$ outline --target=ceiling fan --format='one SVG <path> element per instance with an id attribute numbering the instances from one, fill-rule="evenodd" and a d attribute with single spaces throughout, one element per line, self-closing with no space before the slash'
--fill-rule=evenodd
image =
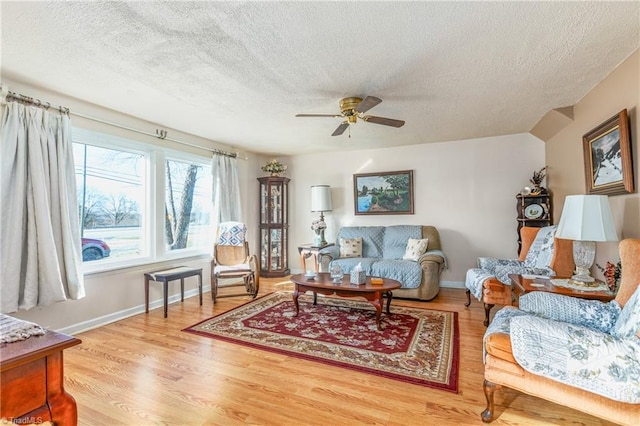
<path id="1" fill-rule="evenodd" d="M 342 122 L 332 134 L 332 136 L 338 136 L 344 133 L 344 132 L 350 124 L 355 124 L 358 118 L 367 122 L 399 128 L 405 124 L 405 121 L 382 117 L 367 115 L 363 114 L 383 101 L 380 99 L 372 96 L 368 96 L 363 99 L 358 97 L 348 97 L 340 100 L 340 104 L 341 114 L 296 114 L 296 117 L 325 117 L 342 118 L 347 119 Z"/>

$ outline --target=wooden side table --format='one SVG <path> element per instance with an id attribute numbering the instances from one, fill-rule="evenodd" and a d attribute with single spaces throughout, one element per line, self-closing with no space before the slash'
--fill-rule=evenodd
<path id="1" fill-rule="evenodd" d="M 318 256 L 319 251 L 325 248 L 336 245 L 332 243 L 322 246 L 318 246 L 311 244 L 304 244 L 299 246 L 298 249 L 301 261 L 301 264 L 303 272 L 306 272 L 306 261 L 309 257 L 313 257 L 314 265 L 314 269 L 315 273 L 320 273 L 319 269 Z"/>
<path id="2" fill-rule="evenodd" d="M 6 419 L 13 424 L 29 424 L 50 421 L 58 425 L 77 425 L 77 406 L 73 397 L 64 390 L 63 350 L 82 343 L 78 338 L 48 330 L 44 336 L 34 336 L 22 341 L 0 344 L 0 380 L 1 384 L 0 401 L 0 418 Z"/>
<path id="3" fill-rule="evenodd" d="M 168 282 L 175 280 L 180 279 L 181 291 L 181 301 L 184 302 L 184 279 L 193 276 L 198 276 L 199 301 L 201 306 L 203 304 L 202 287 L 202 268 L 193 268 L 181 266 L 170 269 L 154 272 L 145 273 L 145 313 L 149 313 L 149 281 L 163 282 L 164 314 L 164 318 L 167 318 L 168 308 Z"/>
<path id="4" fill-rule="evenodd" d="M 555 286 L 551 283 L 550 278 L 544 278 L 540 277 L 532 278 L 525 278 L 518 274 L 508 274 L 511 280 L 515 296 L 514 306 L 518 306 L 518 301 L 520 296 L 533 291 L 544 291 L 552 293 L 587 299 L 599 300 L 603 302 L 607 302 L 614 299 L 615 295 L 609 291 L 599 291 L 579 290 L 565 287 Z"/>

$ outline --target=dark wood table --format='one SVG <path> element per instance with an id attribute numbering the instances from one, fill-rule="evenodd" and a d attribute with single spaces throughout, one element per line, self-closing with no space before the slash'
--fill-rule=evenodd
<path id="1" fill-rule="evenodd" d="M 193 276 L 197 276 L 198 278 L 199 301 L 201 306 L 203 303 L 202 268 L 194 268 L 182 266 L 178 266 L 170 269 L 159 271 L 146 273 L 144 274 L 145 280 L 145 313 L 149 313 L 149 282 L 152 281 L 162 282 L 163 286 L 164 318 L 167 318 L 168 310 L 168 282 L 175 280 L 180 279 L 181 291 L 181 301 L 184 302 L 184 279 Z"/>
<path id="2" fill-rule="evenodd" d="M 77 425 L 77 407 L 74 398 L 64 390 L 63 350 L 82 343 L 78 338 L 48 330 L 44 336 L 34 336 L 22 341 L 0 344 L 0 380 L 1 384 L 0 401 L 0 418 L 6 419 L 13 424 L 30 424 L 51 421 L 58 425 Z"/>
<path id="3" fill-rule="evenodd" d="M 299 294 L 309 291 L 314 292 L 314 305 L 316 305 L 317 299 L 317 294 L 330 295 L 334 294 L 340 297 L 363 297 L 375 307 L 376 311 L 376 322 L 378 330 L 382 330 L 381 324 L 382 302 L 383 298 L 387 296 L 386 312 L 390 315 L 390 307 L 392 296 L 392 290 L 400 288 L 402 284 L 395 280 L 384 278 L 382 284 L 371 284 L 371 277 L 366 277 L 366 283 L 359 285 L 350 283 L 350 275 L 344 275 L 341 282 L 337 284 L 333 283 L 329 273 L 317 273 L 314 279 L 309 279 L 303 274 L 292 275 L 290 279 L 295 285 L 293 296 L 293 300 L 295 307 L 297 316 L 299 312 L 298 298 Z"/>
<path id="4" fill-rule="evenodd" d="M 599 301 L 607 302 L 615 298 L 615 295 L 609 291 L 597 291 L 589 290 L 587 286 L 584 290 L 580 290 L 553 285 L 549 278 L 535 277 L 537 278 L 525 278 L 518 274 L 509 274 L 509 278 L 512 280 L 516 303 L 521 295 L 534 291 L 543 291 L 586 299 L 601 300 Z"/>

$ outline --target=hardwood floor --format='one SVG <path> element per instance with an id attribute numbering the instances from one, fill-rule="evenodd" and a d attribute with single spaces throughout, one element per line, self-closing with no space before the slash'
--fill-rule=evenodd
<path id="1" fill-rule="evenodd" d="M 164 320 L 162 308 L 77 335 L 84 343 L 65 351 L 66 390 L 76 399 L 81 425 L 281 425 L 428 425 L 481 424 L 479 413 L 484 409 L 482 343 L 484 310 L 476 299 L 468 309 L 464 307 L 465 295 L 462 289 L 442 289 L 438 297 L 430 302 L 394 300 L 393 304 L 421 307 L 459 312 L 461 358 L 459 380 L 459 393 L 455 394 L 232 344 L 183 332 L 184 328 L 250 300 L 246 297 L 222 298 L 213 306 L 209 293 L 205 293 L 204 306 L 199 306 L 197 296 L 169 305 L 169 317 Z M 609 423 L 564 407 L 505 388 L 496 392 L 497 425 L 571 424 L 600 425 Z M 280 290 L 290 291 L 294 287 L 286 278 L 261 279 L 260 294 Z"/>

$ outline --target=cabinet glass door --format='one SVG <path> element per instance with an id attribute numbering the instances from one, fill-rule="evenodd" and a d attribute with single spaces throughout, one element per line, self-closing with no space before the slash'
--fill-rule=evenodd
<path id="1" fill-rule="evenodd" d="M 261 229 L 261 269 L 265 271 L 277 271 L 287 269 L 288 264 L 288 260 L 284 252 L 284 247 L 286 247 L 286 231 L 282 229 L 277 228 L 273 229 Z"/>
<path id="2" fill-rule="evenodd" d="M 278 183 L 272 183 L 270 187 L 270 197 L 269 204 L 270 202 L 271 211 L 270 222 L 273 224 L 279 224 L 283 223 L 282 207 L 283 205 L 282 199 L 283 193 L 282 185 Z"/>

